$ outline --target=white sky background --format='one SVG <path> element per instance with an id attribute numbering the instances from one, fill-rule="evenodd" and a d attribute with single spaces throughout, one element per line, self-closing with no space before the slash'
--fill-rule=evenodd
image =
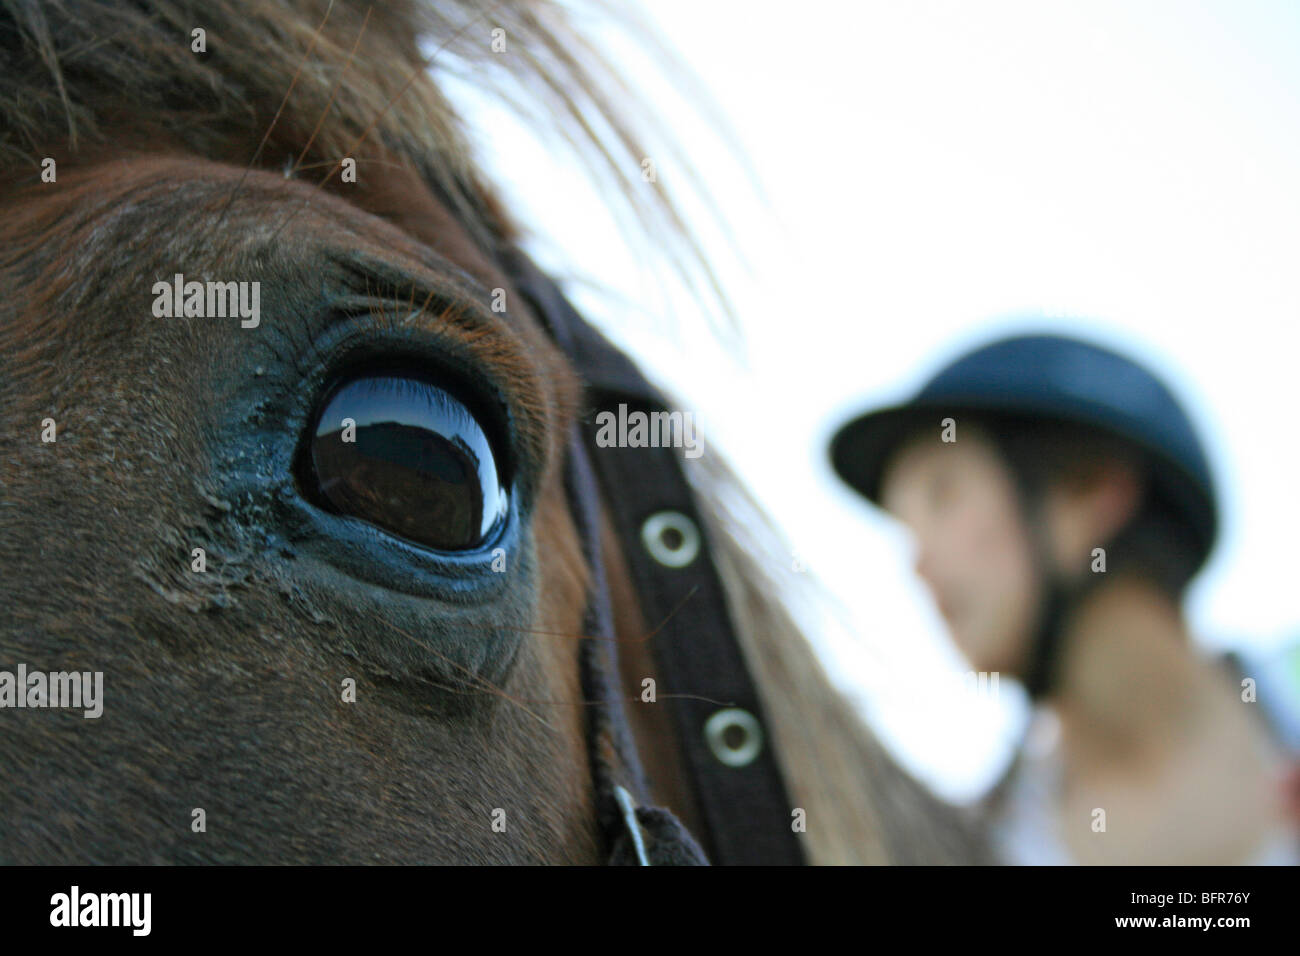
<path id="1" fill-rule="evenodd" d="M 706 453 L 725 453 L 772 515 L 802 561 L 845 607 L 842 625 L 829 617 L 813 636 L 830 673 L 899 756 L 943 795 L 966 800 L 990 783 L 1026 714 L 1022 698 L 1003 684 L 1002 701 L 972 700 L 951 682 L 965 666 L 950 649 L 938 616 L 913 573 L 906 535 L 838 485 L 826 461 L 825 441 L 847 413 L 904 397 L 956 352 L 1022 324 L 1015 316 L 1047 314 L 1049 327 L 1082 334 L 1139 355 L 1169 378 L 1206 432 L 1225 498 L 1225 536 L 1188 605 L 1192 627 L 1204 646 L 1269 648 L 1300 635 L 1300 605 L 1294 597 L 1300 525 L 1296 408 L 1300 305 L 1300 4 L 1289 2 L 883 2 L 654 0 L 652 16 L 664 38 L 696 75 L 735 134 L 752 179 L 706 119 L 623 36 L 602 33 L 601 44 L 667 121 L 735 234 L 747 266 L 723 245 L 698 204 L 688 206 L 706 237 L 744 330 L 746 355 L 730 354 L 705 334 L 699 307 L 648 267 L 651 251 L 628 248 L 609 213 L 570 156 L 525 134 L 509 115 L 457 86 L 491 173 L 537 238 L 529 250 L 565 283 L 580 310 L 631 351 L 702 422 Z M 652 150 L 661 182 L 681 195 L 685 171 Z"/>

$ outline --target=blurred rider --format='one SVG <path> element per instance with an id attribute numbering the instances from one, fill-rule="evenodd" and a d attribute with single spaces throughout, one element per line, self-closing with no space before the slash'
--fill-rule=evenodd
<path id="1" fill-rule="evenodd" d="M 937 373 L 910 402 L 857 417 L 840 428 L 831 445 L 832 465 L 848 484 L 907 524 L 916 539 L 916 570 L 927 584 L 957 646 L 976 670 L 1018 678 L 1037 707 L 1012 768 L 982 804 L 1005 861 L 1014 864 L 1222 864 L 1299 862 L 1295 760 L 1267 730 L 1256 694 L 1279 680 L 1246 682 L 1199 654 L 1188 633 L 1181 605 L 1188 583 L 1204 564 L 1216 539 L 1219 507 L 1207 457 L 1188 415 L 1160 379 L 1127 357 L 1079 340 L 1050 334 L 1005 338 L 962 356 Z"/>

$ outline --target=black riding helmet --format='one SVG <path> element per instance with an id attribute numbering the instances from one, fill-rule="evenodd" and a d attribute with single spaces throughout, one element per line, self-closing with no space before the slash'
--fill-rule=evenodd
<path id="1" fill-rule="evenodd" d="M 952 417 L 960 424 L 964 413 L 1066 422 L 1096 429 L 1141 449 L 1150 468 L 1151 492 L 1190 532 L 1195 544 L 1195 569 L 1201 569 L 1212 550 L 1218 531 L 1217 496 L 1205 449 L 1186 411 L 1161 380 L 1141 365 L 1110 350 L 1078 339 L 1041 333 L 1004 338 L 963 355 L 936 373 L 910 401 L 857 416 L 838 429 L 829 447 L 833 468 L 846 483 L 878 505 L 884 470 L 895 450 L 920 426 L 939 428 L 943 418 Z M 1053 664 L 1055 633 L 1065 596 L 1055 584 L 1046 599 L 1026 686 L 1037 697 L 1046 691 Z"/>

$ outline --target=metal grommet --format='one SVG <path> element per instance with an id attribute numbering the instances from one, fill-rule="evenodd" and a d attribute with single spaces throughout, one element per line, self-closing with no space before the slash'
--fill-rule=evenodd
<path id="1" fill-rule="evenodd" d="M 724 765 L 735 768 L 746 766 L 758 757 L 763 745 L 763 732 L 758 720 L 748 711 L 738 708 L 728 708 L 715 712 L 707 721 L 704 728 L 705 738 L 714 756 Z"/>
<path id="2" fill-rule="evenodd" d="M 689 565 L 698 554 L 701 546 L 701 537 L 696 525 L 686 515 L 673 511 L 661 511 L 649 517 L 642 526 L 641 535 L 643 545 L 656 561 L 667 567 L 680 568 Z"/>

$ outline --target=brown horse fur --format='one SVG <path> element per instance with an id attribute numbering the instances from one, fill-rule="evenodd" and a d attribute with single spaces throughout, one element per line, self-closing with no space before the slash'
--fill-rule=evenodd
<path id="1" fill-rule="evenodd" d="M 622 111 L 622 89 L 553 5 L 272 0 L 136 3 L 89 0 L 0 0 L 0 158 L 9 187 L 0 205 L 0 607 L 0 667 L 105 671 L 105 713 L 98 721 L 58 710 L 0 711 L 0 860 L 7 862 L 598 862 L 586 765 L 575 640 L 587 576 L 560 483 L 564 439 L 579 395 L 574 375 L 514 294 L 506 316 L 485 308 L 483 290 L 509 287 L 493 259 L 519 232 L 477 170 L 464 128 L 437 86 L 437 69 L 450 67 L 535 97 L 531 116 L 557 124 L 618 190 L 677 266 L 701 260 L 666 196 L 639 178 L 640 145 Z M 277 509 L 292 480 L 273 453 L 299 422 L 340 321 L 320 303 L 344 295 L 369 304 L 355 324 L 382 342 L 434 341 L 487 375 L 512 417 L 525 524 L 507 591 L 468 605 L 341 573 L 328 556 L 280 533 Z M 834 691 L 721 508 L 734 485 L 718 463 L 692 476 L 718 508 L 710 533 L 769 713 L 793 801 L 809 814 L 805 845 L 813 862 L 978 861 L 984 851 L 960 818 L 902 773 Z M 265 322 L 254 332 L 231 320 L 158 320 L 148 312 L 152 282 L 176 273 L 263 281 Z M 662 726 L 642 716 L 635 726 L 661 799 L 690 821 L 692 800 Z M 623 637 L 645 628 L 615 553 L 610 564 Z M 356 157 L 359 183 L 341 183 L 336 163 Z M 190 572 L 191 547 L 206 547 L 210 571 Z M 490 30 L 504 27 L 509 51 L 491 53 Z M 430 73 L 416 43 L 442 44 Z M 357 703 L 340 703 L 341 680 L 357 680 Z M 39 181 L 43 158 L 57 160 L 57 182 Z M 207 30 L 207 53 L 191 52 L 193 28 Z M 38 439 L 45 417 L 57 422 L 57 442 Z M 195 808 L 206 811 L 206 832 L 191 828 Z"/>

